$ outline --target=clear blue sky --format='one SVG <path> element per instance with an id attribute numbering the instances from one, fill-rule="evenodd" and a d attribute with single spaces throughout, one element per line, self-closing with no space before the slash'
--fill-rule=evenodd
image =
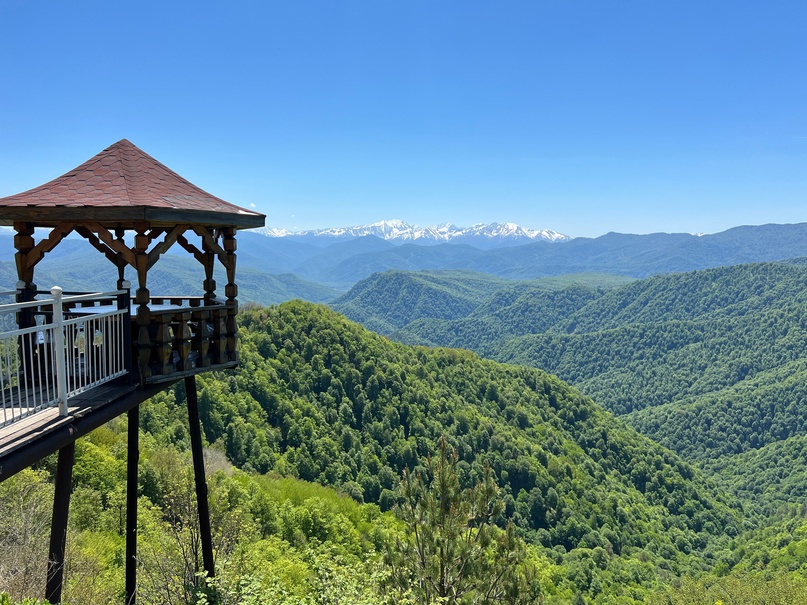
<path id="1" fill-rule="evenodd" d="M 408 0 L 241 2 L 113 2 L 2 0 L 0 4 L 0 196 L 17 193 L 58 176 L 124 137 L 211 193 L 267 214 L 270 227 L 303 228 L 355 225 L 393 217 L 423 226 L 448 221 L 464 226 L 479 222 L 509 221 L 577 236 L 595 236 L 610 231 L 645 233 L 657 231 L 716 232 L 735 225 L 807 221 L 807 1 L 753 1 L 432 1 Z"/>

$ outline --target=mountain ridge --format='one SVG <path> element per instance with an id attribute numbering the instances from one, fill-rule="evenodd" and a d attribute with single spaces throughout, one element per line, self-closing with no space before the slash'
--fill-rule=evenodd
<path id="1" fill-rule="evenodd" d="M 387 241 L 412 242 L 417 241 L 421 243 L 432 241 L 436 243 L 485 239 L 499 243 L 511 242 L 520 244 L 530 240 L 537 241 L 562 242 L 569 241 L 571 237 L 549 229 L 529 229 L 512 222 L 501 223 L 497 222 L 475 224 L 470 227 L 459 227 L 449 222 L 438 225 L 422 227 L 397 219 L 379 221 L 366 225 L 296 231 L 266 227 L 254 231 L 268 237 L 297 239 L 319 238 L 342 239 L 372 235 Z"/>

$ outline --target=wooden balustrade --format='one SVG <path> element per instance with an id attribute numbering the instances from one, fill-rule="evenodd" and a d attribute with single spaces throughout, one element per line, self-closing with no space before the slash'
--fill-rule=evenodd
<path id="1" fill-rule="evenodd" d="M 148 307 L 148 321 L 134 325 L 136 354 L 142 379 L 147 383 L 176 379 L 177 375 L 197 374 L 202 369 L 215 369 L 219 367 L 235 367 L 237 360 L 232 344 L 236 336 L 234 329 L 228 329 L 228 321 L 231 311 L 228 304 L 219 301 L 206 305 L 203 297 L 171 296 L 153 296 Z M 147 325 L 148 329 L 146 333 L 138 329 L 142 325 Z M 141 314 L 146 311 L 138 310 Z"/>

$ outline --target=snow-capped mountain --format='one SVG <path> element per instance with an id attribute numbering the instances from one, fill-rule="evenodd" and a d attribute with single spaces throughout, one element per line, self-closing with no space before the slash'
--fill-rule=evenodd
<path id="1" fill-rule="evenodd" d="M 535 230 L 522 227 L 514 223 L 501 223 L 477 224 L 466 228 L 458 227 L 451 223 L 447 223 L 423 228 L 416 225 L 411 225 L 401 220 L 384 220 L 368 225 L 340 228 L 333 228 L 317 230 L 293 231 L 266 227 L 255 231 L 270 237 L 284 237 L 305 238 L 312 237 L 335 238 L 353 238 L 371 235 L 395 243 L 415 242 L 420 243 L 462 242 L 467 243 L 480 240 L 503 243 L 507 242 L 522 243 L 541 240 L 552 242 L 563 242 L 572 238 L 548 229 Z"/>

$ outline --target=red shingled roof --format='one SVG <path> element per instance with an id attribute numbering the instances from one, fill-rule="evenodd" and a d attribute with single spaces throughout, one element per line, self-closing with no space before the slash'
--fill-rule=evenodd
<path id="1" fill-rule="evenodd" d="M 32 221 L 44 226 L 85 217 L 92 220 L 125 224 L 135 221 L 145 221 L 155 224 L 194 222 L 212 225 L 227 225 L 245 228 L 263 226 L 265 221 L 264 215 L 231 204 L 202 190 L 147 154 L 124 138 L 71 171 L 45 184 L 22 193 L 0 199 L 0 222 L 7 223 L 15 220 Z"/>

